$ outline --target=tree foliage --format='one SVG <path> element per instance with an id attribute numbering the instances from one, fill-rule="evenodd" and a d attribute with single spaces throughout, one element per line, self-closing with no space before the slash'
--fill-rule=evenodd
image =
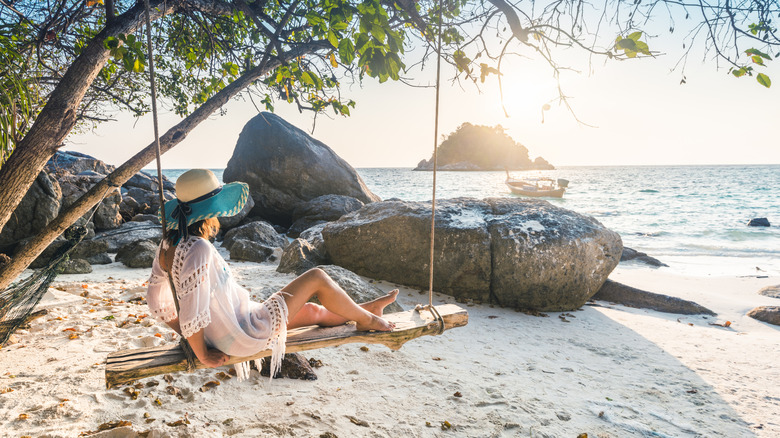
<path id="1" fill-rule="evenodd" d="M 342 83 L 372 77 L 381 82 L 401 79 L 410 64 L 425 63 L 437 49 L 435 42 L 441 36 L 441 56 L 455 68 L 456 80 L 471 81 L 476 86 L 495 78 L 502 85 L 502 61 L 509 56 L 535 56 L 548 63 L 555 78 L 568 67 L 559 63 L 558 50 L 576 49 L 614 62 L 657 55 L 651 36 L 684 28 L 679 68 L 683 71 L 693 46 L 703 47 L 706 57 L 727 65 L 733 77 L 753 77 L 766 88 L 772 85 L 766 66 L 774 61 L 780 46 L 774 21 L 780 15 L 778 0 L 750 0 L 707 2 L 700 0 L 608 1 L 597 5 L 584 0 L 509 3 L 505 0 L 278 0 L 152 0 L 153 41 L 161 101 L 185 119 L 162 136 L 166 150 L 181 141 L 191 129 L 239 93 L 270 110 L 280 101 L 296 105 L 298 109 L 349 116 L 356 103 L 342 93 Z M 119 110 L 139 115 L 149 111 L 149 79 L 146 40 L 142 36 L 144 2 L 132 0 L 0 0 L 0 172 L 0 228 L 2 228 L 40 170 L 71 131 L 111 119 Z M 83 213 L 97 201 L 90 192 L 89 200 L 73 205 Z M 30 254 L 46 243 L 48 236 L 27 247 Z M 119 172 L 125 177 L 135 166 L 148 164 L 135 162 Z M 559 86 L 559 101 L 568 106 L 565 94 Z M 1 268 L 0 288 L 9 281 Z M 134 160 L 148 160 L 148 152 L 141 152 Z M 416 46 L 415 60 L 407 55 Z M 78 217 L 75 209 L 64 215 Z"/>

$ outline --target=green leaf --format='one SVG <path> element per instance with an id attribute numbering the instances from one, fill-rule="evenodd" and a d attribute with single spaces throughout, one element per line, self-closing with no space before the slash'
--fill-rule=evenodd
<path id="1" fill-rule="evenodd" d="M 732 74 L 736 77 L 740 77 L 745 75 L 747 73 L 747 69 L 744 67 L 738 69 L 732 70 Z"/>
<path id="2" fill-rule="evenodd" d="M 764 63 L 763 59 L 761 56 L 755 55 L 751 58 L 755 64 L 762 65 L 763 67 Z"/>
<path id="3" fill-rule="evenodd" d="M 355 48 L 350 38 L 343 38 L 339 43 L 338 49 L 340 58 L 343 64 L 350 64 L 354 61 L 355 55 Z"/>
<path id="4" fill-rule="evenodd" d="M 641 31 L 637 31 L 639 32 L 634 32 L 630 34 L 629 34 L 627 38 L 632 40 L 634 41 L 638 41 L 640 37 L 641 39 L 642 33 Z"/>
<path id="5" fill-rule="evenodd" d="M 637 51 L 637 42 L 632 39 L 626 38 L 619 40 L 616 44 L 617 47 L 624 50 L 629 51 Z"/>
<path id="6" fill-rule="evenodd" d="M 770 78 L 766 75 L 760 72 L 757 76 L 757 81 L 762 85 L 768 88 L 772 87 L 771 86 L 771 82 Z"/>
<path id="7" fill-rule="evenodd" d="M 143 72 L 145 67 L 140 58 L 136 58 L 134 61 L 132 69 L 133 72 L 138 73 Z"/>
<path id="8" fill-rule="evenodd" d="M 327 37 L 328 41 L 334 46 L 332 47 L 338 47 L 339 42 L 338 38 L 334 32 L 333 31 L 329 31 Z"/>
<path id="9" fill-rule="evenodd" d="M 371 28 L 371 32 L 372 36 L 378 40 L 380 42 L 384 42 L 385 36 L 385 30 L 379 25 L 373 25 Z"/>
<path id="10" fill-rule="evenodd" d="M 309 72 L 304 72 L 301 76 L 301 81 L 306 84 L 313 86 L 315 86 L 315 83 L 311 76 Z"/>
<path id="11" fill-rule="evenodd" d="M 772 60 L 773 59 L 769 55 L 754 48 L 749 49 L 745 50 L 746 55 L 755 55 L 768 60 Z"/>

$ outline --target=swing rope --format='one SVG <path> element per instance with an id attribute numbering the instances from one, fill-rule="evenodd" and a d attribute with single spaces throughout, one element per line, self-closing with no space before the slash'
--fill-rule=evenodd
<path id="1" fill-rule="evenodd" d="M 443 4 L 440 0 L 438 11 L 438 32 L 436 52 L 437 53 L 436 76 L 435 111 L 434 136 L 433 147 L 433 175 L 431 209 L 430 238 L 429 265 L 429 286 L 428 295 L 429 301 L 427 306 L 417 305 L 416 310 L 424 309 L 430 311 L 439 325 L 439 329 L 437 335 L 443 334 L 445 330 L 445 324 L 441 315 L 433 304 L 434 259 L 435 216 L 436 200 L 437 162 L 437 151 L 439 120 L 440 92 L 441 49 L 442 45 L 442 14 Z"/>
<path id="2" fill-rule="evenodd" d="M 161 213 L 161 222 L 163 235 L 162 240 L 166 241 L 168 236 L 165 206 L 165 201 L 161 165 L 161 150 L 159 136 L 158 117 L 156 97 L 156 86 L 153 55 L 149 0 L 144 0 L 146 25 L 147 49 L 150 77 L 150 85 L 154 133 L 156 149 L 156 158 L 159 198 Z M 187 365 L 187 372 L 191 372 L 196 369 L 195 354 L 185 337 L 181 336 L 180 343 L 186 359 Z M 180 315 L 180 306 L 172 274 L 169 269 L 168 276 L 168 280 L 172 295 L 177 315 Z"/>

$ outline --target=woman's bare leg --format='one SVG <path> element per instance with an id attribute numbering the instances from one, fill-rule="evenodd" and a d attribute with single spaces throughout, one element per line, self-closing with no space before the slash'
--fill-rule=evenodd
<path id="1" fill-rule="evenodd" d="M 358 330 L 368 330 L 389 331 L 393 329 L 393 324 L 372 313 L 354 302 L 338 284 L 320 269 L 314 268 L 301 275 L 286 286 L 281 290 L 289 295 L 283 295 L 289 311 L 288 329 L 306 325 L 338 322 L 330 314 L 334 314 L 344 319 L 341 323 L 351 320 L 356 321 Z M 307 301 L 316 295 L 325 308 L 321 310 L 316 306 L 306 305 Z M 299 312 L 304 312 L 299 316 Z M 325 309 L 330 312 L 324 312 Z"/>
<path id="2" fill-rule="evenodd" d="M 288 324 L 288 328 L 294 328 L 311 325 L 318 325 L 326 327 L 337 326 L 345 323 L 349 320 L 329 310 L 322 306 L 311 302 L 307 302 L 294 317 L 290 317 Z M 357 304 L 362 308 L 379 317 L 383 316 L 385 307 L 395 301 L 399 291 L 396 289 L 383 296 L 368 302 Z"/>

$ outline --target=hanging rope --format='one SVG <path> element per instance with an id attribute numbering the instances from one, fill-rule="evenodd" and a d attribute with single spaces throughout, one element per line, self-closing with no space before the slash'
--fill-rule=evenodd
<path id="1" fill-rule="evenodd" d="M 441 0 L 439 2 L 438 19 L 437 56 L 436 79 L 435 108 L 434 144 L 433 149 L 433 182 L 431 206 L 430 240 L 429 265 L 429 301 L 427 306 L 417 306 L 416 310 L 426 309 L 432 313 L 439 325 L 438 335 L 442 334 L 445 330 L 444 320 L 433 304 L 434 259 L 435 225 L 437 161 L 438 128 L 439 116 L 440 88 L 441 53 L 442 41 L 442 13 L 443 5 Z"/>
<path id="2" fill-rule="evenodd" d="M 164 192 L 161 165 L 161 150 L 159 138 L 158 116 L 156 98 L 156 88 L 152 44 L 150 10 L 149 0 L 144 0 L 146 25 L 147 49 L 149 66 L 154 134 L 156 149 L 156 159 L 158 182 L 159 199 L 162 219 L 163 241 L 167 239 L 168 234 L 167 229 Z M 195 354 L 187 340 L 182 336 L 180 342 L 183 351 L 187 362 L 187 371 L 191 372 L 196 369 Z M 177 315 L 180 315 L 180 307 L 172 274 L 169 269 L 168 275 L 168 279 L 175 306 Z"/>

